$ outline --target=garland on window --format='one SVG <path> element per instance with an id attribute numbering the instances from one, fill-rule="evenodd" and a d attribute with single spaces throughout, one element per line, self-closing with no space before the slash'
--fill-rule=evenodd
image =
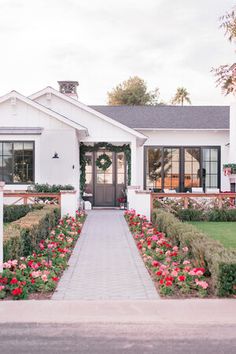
<path id="1" fill-rule="evenodd" d="M 103 154 L 99 156 L 96 160 L 96 166 L 104 171 L 105 171 L 111 166 L 112 162 L 109 156 L 105 153 L 103 153 Z"/>
<path id="2" fill-rule="evenodd" d="M 86 145 L 83 143 L 80 144 L 80 191 L 82 196 L 85 188 L 86 180 L 85 170 L 86 168 L 86 155 L 85 157 L 86 152 L 92 152 L 97 151 L 101 148 L 104 148 L 109 151 L 118 153 L 120 152 L 124 152 L 127 164 L 127 173 L 128 185 L 130 185 L 131 181 L 131 150 L 129 144 L 125 144 L 121 146 L 117 146 L 109 143 L 103 142 L 102 142 L 92 145 Z"/>

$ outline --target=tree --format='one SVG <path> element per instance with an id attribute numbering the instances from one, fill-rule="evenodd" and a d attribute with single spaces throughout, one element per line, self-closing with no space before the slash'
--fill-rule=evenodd
<path id="1" fill-rule="evenodd" d="M 231 93 L 236 93 L 236 65 L 234 64 L 227 64 L 225 65 L 221 65 L 220 67 L 212 69 L 217 79 L 216 80 L 216 85 L 221 87 L 222 91 L 223 94 L 227 95 Z M 236 39 L 236 5 L 233 10 L 230 12 L 226 12 L 226 14 L 220 18 L 221 23 L 219 27 L 225 30 L 225 35 L 228 39 L 231 42 Z"/>
<path id="2" fill-rule="evenodd" d="M 158 103 L 159 97 L 159 89 L 155 89 L 154 91 L 148 91 L 145 81 L 137 76 L 133 76 L 135 77 L 131 77 L 127 80 L 113 88 L 111 92 L 108 92 L 108 104 L 111 105 L 156 105 L 160 103 Z"/>
<path id="3" fill-rule="evenodd" d="M 175 95 L 171 102 L 171 103 L 175 105 L 177 104 L 181 104 L 183 107 L 184 102 L 191 104 L 191 100 L 190 100 L 188 91 L 183 87 L 178 87 Z"/>

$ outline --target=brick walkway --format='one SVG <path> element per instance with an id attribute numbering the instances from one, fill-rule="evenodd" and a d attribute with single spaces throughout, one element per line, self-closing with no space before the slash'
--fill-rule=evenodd
<path id="1" fill-rule="evenodd" d="M 81 236 L 76 245 L 69 262 L 69 267 L 64 273 L 52 298 L 54 300 L 71 300 L 86 299 L 96 300 L 101 299 L 105 300 L 114 299 L 120 300 L 125 299 L 159 299 L 153 283 L 148 273 L 140 256 L 132 236 L 129 231 L 122 212 L 115 210 L 91 210 L 88 214 Z"/>

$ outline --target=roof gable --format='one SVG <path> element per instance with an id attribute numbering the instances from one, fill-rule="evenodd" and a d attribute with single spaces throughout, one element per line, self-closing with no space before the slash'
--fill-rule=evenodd
<path id="1" fill-rule="evenodd" d="M 62 99 L 63 100 L 68 102 L 93 115 L 97 117 L 98 117 L 104 121 L 109 123 L 125 131 L 139 139 L 143 144 L 147 138 L 145 135 L 134 130 L 130 127 L 116 120 L 111 117 L 104 114 L 96 110 L 91 107 L 84 104 L 75 99 L 63 94 L 51 87 L 46 87 L 46 88 L 29 96 L 31 100 L 35 100 L 40 97 L 47 94 L 52 94 Z"/>
<path id="2" fill-rule="evenodd" d="M 87 128 L 79 124 L 56 112 L 51 110 L 48 108 L 30 99 L 22 95 L 16 91 L 12 91 L 7 94 L 1 97 L 0 98 L 0 104 L 10 99 L 16 99 L 25 103 L 33 107 L 38 110 L 43 112 L 51 117 L 52 117 L 76 129 L 77 130 L 87 132 Z"/>

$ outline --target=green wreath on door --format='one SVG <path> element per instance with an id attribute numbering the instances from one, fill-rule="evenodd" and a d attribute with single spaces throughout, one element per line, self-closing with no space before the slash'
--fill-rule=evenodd
<path id="1" fill-rule="evenodd" d="M 105 171 L 111 166 L 112 162 L 109 156 L 105 153 L 103 153 L 103 154 L 99 156 L 96 160 L 96 166 L 104 171 Z"/>

